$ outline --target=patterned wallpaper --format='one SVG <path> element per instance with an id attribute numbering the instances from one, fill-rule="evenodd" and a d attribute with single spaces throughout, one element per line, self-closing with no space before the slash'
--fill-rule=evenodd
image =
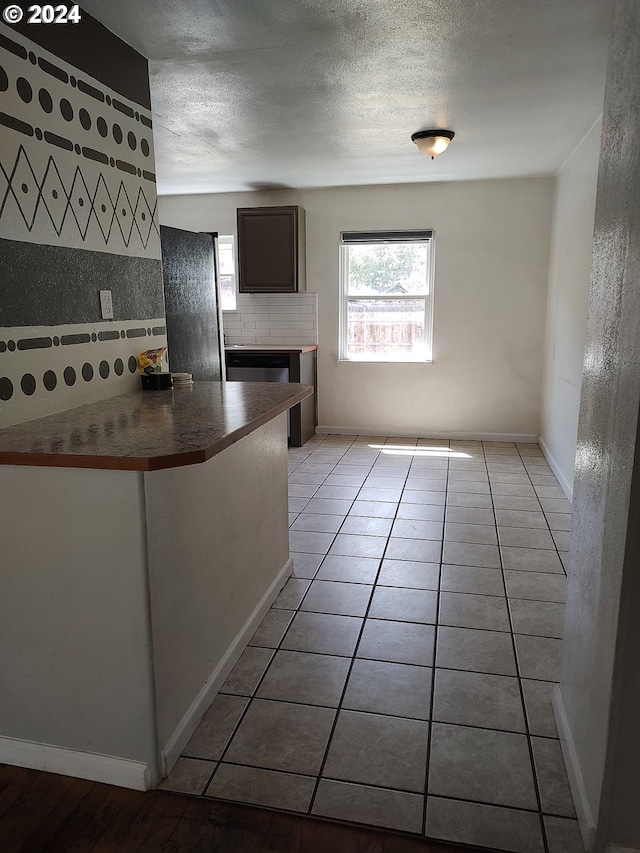
<path id="1" fill-rule="evenodd" d="M 55 52 L 56 32 L 42 25 L 26 33 L 0 23 L 0 367 L 0 427 L 138 388 L 132 357 L 144 349 L 166 344 L 151 114 L 149 107 L 147 61 L 83 12 L 83 21 L 72 30 L 59 26 L 60 51 Z M 112 290 L 114 320 L 101 319 L 99 289 Z M 100 68 L 95 56 L 106 57 Z"/>

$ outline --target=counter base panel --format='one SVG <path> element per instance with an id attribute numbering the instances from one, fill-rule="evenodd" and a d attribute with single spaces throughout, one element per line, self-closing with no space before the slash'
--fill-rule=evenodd
<path id="1" fill-rule="evenodd" d="M 164 753 L 192 703 L 223 660 L 289 559 L 288 534 L 287 458 L 286 415 L 282 414 L 201 465 L 144 473 L 148 535 L 150 588 L 159 749 Z"/>
<path id="2" fill-rule="evenodd" d="M 21 743 L 25 759 L 51 747 L 60 748 L 55 759 L 60 773 L 63 758 L 69 759 L 69 776 L 83 766 L 78 754 L 87 755 L 84 766 L 107 773 L 101 780 L 120 784 L 113 761 L 136 762 L 148 767 L 151 783 L 158 775 L 153 669 L 145 528 L 143 524 L 144 498 L 142 474 L 134 472 L 19 467 L 5 466 L 0 471 L 0 679 L 4 687 L 0 708 L 0 737 Z M 130 780 L 129 763 L 123 777 Z"/>
<path id="3" fill-rule="evenodd" d="M 282 413 L 203 464 L 147 473 L 49 467 L 3 466 L 0 483 L 0 681 L 4 687 L 0 710 L 0 761 L 137 789 L 155 787 L 178 755 L 292 570 L 288 547 L 286 414 Z"/>

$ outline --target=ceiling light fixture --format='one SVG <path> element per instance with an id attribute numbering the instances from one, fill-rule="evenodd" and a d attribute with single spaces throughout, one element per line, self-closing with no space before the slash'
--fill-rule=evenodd
<path id="1" fill-rule="evenodd" d="M 422 153 L 429 155 L 433 159 L 438 155 L 445 151 L 456 134 L 450 130 L 430 129 L 418 131 L 412 134 L 411 139 Z"/>

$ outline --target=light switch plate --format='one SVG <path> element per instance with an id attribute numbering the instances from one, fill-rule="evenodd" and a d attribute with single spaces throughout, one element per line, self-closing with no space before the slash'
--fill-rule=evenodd
<path id="1" fill-rule="evenodd" d="M 111 290 L 100 290 L 99 293 L 100 297 L 101 313 L 103 319 L 113 319 L 113 311 L 112 294 Z"/>

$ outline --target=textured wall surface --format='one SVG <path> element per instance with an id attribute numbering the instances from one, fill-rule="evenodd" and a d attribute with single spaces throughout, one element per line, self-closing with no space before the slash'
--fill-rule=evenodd
<path id="1" fill-rule="evenodd" d="M 318 295 L 318 398 L 320 426 L 358 431 L 366 429 L 393 435 L 467 434 L 537 436 L 539 432 L 547 285 L 554 182 L 552 178 L 357 187 L 275 192 L 159 197 L 161 223 L 176 227 L 234 234 L 237 207 L 300 203 L 307 213 L 307 288 Z M 386 230 L 429 227 L 435 230 L 434 360 L 432 364 L 338 363 L 339 252 L 341 230 Z"/>
<path id="2" fill-rule="evenodd" d="M 577 430 L 583 367 L 596 193 L 601 127 L 600 119 L 582 140 L 563 166 L 556 179 L 556 187 L 549 281 L 541 427 L 541 437 L 565 491 L 571 496 L 574 473 Z"/>
<path id="3" fill-rule="evenodd" d="M 156 151 L 163 193 L 225 192 L 264 188 L 266 184 L 294 187 L 344 186 L 480 179 L 553 174 L 600 113 L 609 29 L 608 0 L 521 0 L 365 0 L 190 0 L 83 0 L 86 9 L 150 59 L 154 108 L 158 116 Z M 456 140 L 446 155 L 433 161 L 419 154 L 409 134 L 432 123 L 456 131 Z"/>
<path id="4" fill-rule="evenodd" d="M 561 695 L 568 727 L 589 810 L 597 826 L 595 850 L 604 850 L 607 842 L 638 846 L 640 839 L 639 783 L 640 743 L 637 714 L 640 686 L 637 654 L 640 643 L 637 614 L 640 603 L 638 572 L 640 553 L 638 538 L 637 438 L 640 397 L 640 135 L 640 7 L 635 0 L 618 0 L 606 87 L 602 147 L 598 181 L 593 258 L 576 463 L 571 559 L 562 664 Z"/>
<path id="5" fill-rule="evenodd" d="M 2 129 L 0 161 L 0 426 L 13 424 L 132 389 L 138 380 L 124 367 L 130 357 L 147 348 L 165 344 L 164 313 L 147 61 L 84 13 L 80 24 L 9 27 L 0 23 L 0 122 Z M 101 320 L 99 289 L 112 290 L 114 320 Z"/>

